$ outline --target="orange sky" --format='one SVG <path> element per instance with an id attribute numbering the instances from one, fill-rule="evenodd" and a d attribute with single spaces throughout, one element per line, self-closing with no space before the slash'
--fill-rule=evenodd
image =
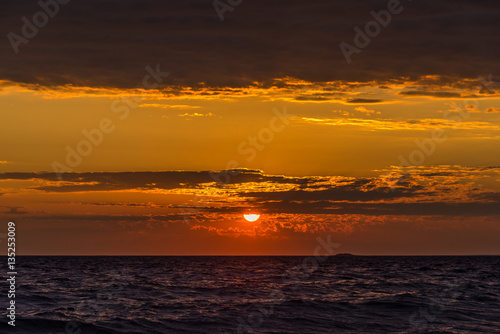
<path id="1" fill-rule="evenodd" d="M 497 8 L 488 1 L 460 6 L 445 2 L 429 16 L 424 3 L 409 5 L 348 64 L 338 46 L 342 42 L 353 43 L 354 27 L 371 20 L 370 11 L 380 9 L 379 2 L 365 0 L 357 4 L 289 2 L 286 16 L 277 4 L 246 4 L 221 23 L 212 9 L 189 0 L 182 6 L 167 2 L 153 9 L 144 4 L 117 4 L 117 9 L 103 8 L 98 17 L 83 18 L 77 14 L 93 4 L 69 4 L 34 38 L 14 52 L 9 44 L 0 53 L 4 66 L 0 71 L 0 221 L 17 223 L 19 254 L 190 255 L 313 254 L 319 236 L 330 238 L 341 245 L 338 251 L 362 254 L 500 254 L 498 239 L 500 235 L 500 92 L 494 75 L 498 75 L 498 43 L 491 14 Z M 36 4 L 13 4 L 0 28 L 6 33 L 19 30 L 20 16 L 38 9 Z M 256 222 L 248 222 L 242 217 L 246 211 L 262 214 Z M 463 20 L 463 16 L 475 15 L 476 20 Z"/>
<path id="2" fill-rule="evenodd" d="M 17 221 L 23 254 L 309 254 L 317 236 L 332 235 L 345 251 L 367 254 L 497 254 L 499 173 L 497 152 L 500 124 L 497 93 L 481 94 L 472 80 L 465 88 L 442 87 L 403 81 L 381 88 L 376 84 L 343 83 L 342 92 L 321 100 L 296 97 L 319 96 L 342 84 L 297 82 L 288 78 L 289 86 L 280 89 L 251 87 L 208 97 L 200 92 L 171 96 L 168 89 L 134 93 L 134 107 L 129 107 L 127 117 L 120 119 L 126 109 L 114 113 L 113 106 L 124 107 L 129 91 L 100 89 L 87 93 L 83 87 L 40 89 L 6 82 L 0 99 L 6 107 L 1 131 L 4 135 L 0 181 L 2 196 L 2 219 Z M 262 214 L 257 222 L 246 222 L 242 215 L 250 209 Z M 455 94 L 456 98 L 435 97 L 437 91 Z M 397 167 L 404 160 L 416 167 L 402 170 Z M 234 175 L 220 171 L 228 168 L 239 168 Z M 101 129 L 103 119 L 111 122 Z M 422 92 L 415 96 L 404 92 Z"/>

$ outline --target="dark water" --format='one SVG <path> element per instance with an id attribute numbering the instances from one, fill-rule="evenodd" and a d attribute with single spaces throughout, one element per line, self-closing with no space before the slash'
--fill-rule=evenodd
<path id="1" fill-rule="evenodd" d="M 260 333 L 500 333 L 500 257 L 361 257 L 338 256 L 325 259 L 310 257 L 18 257 L 18 274 L 16 299 L 18 316 L 15 329 L 3 322 L 0 328 L 0 333 L 243 333 L 251 332 Z M 3 288 L 2 309 L 6 308 L 7 290 Z"/>

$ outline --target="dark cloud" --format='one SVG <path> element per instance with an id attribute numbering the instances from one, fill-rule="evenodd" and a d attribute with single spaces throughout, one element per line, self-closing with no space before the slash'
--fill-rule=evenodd
<path id="1" fill-rule="evenodd" d="M 347 103 L 354 104 L 361 104 L 374 103 L 378 103 L 383 102 L 383 100 L 377 99 L 365 99 L 360 98 L 356 99 L 350 99 L 346 101 Z"/>
<path id="2" fill-rule="evenodd" d="M 352 63 L 348 65 L 339 47 L 340 42 L 353 43 L 355 25 L 363 28 L 372 18 L 370 12 L 387 9 L 387 1 L 378 0 L 344 1 L 314 0 L 310 1 L 294 0 L 284 2 L 264 0 L 244 1 L 231 12 L 226 12 L 224 22 L 220 21 L 210 0 L 161 1 L 109 0 L 73 0 L 60 8 L 59 13 L 26 44 L 20 45 L 20 54 L 15 54 L 6 35 L 11 32 L 21 35 L 23 15 L 32 20 L 33 14 L 40 10 L 36 0 L 25 1 L 5 0 L 0 3 L 0 32 L 4 36 L 0 56 L 3 65 L 0 71 L 0 78 L 18 82 L 51 85 L 68 84 L 98 86 L 133 87 L 140 85 L 147 65 L 161 64 L 161 71 L 171 72 L 166 84 L 195 85 L 201 82 L 217 86 L 239 86 L 289 76 L 311 81 L 352 80 L 363 81 L 391 78 L 414 78 L 426 74 L 473 78 L 490 73 L 500 73 L 498 33 L 500 8 L 495 0 L 473 1 L 431 0 L 403 1 L 403 12 L 392 16 L 391 22 L 358 54 L 352 54 Z"/>
<path id="3" fill-rule="evenodd" d="M 313 187 L 302 190 L 294 190 L 278 192 L 255 192 L 245 193 L 244 196 L 257 198 L 263 201 L 281 200 L 284 201 L 322 201 L 326 200 L 333 201 L 359 201 L 363 202 L 370 201 L 399 198 L 413 195 L 415 191 L 420 190 L 422 186 L 411 185 L 405 189 L 398 189 L 392 190 L 388 187 L 373 187 L 370 189 L 362 188 L 362 183 L 368 183 L 368 180 L 362 180 L 348 185 L 329 185 L 326 190 L 324 184 L 321 189 L 312 190 Z"/>
<path id="4" fill-rule="evenodd" d="M 332 99 L 327 97 L 321 96 L 298 96 L 294 98 L 296 99 L 294 100 L 303 101 L 327 101 Z"/>
<path id="5" fill-rule="evenodd" d="M 124 190 L 127 189 L 157 189 L 194 188 L 206 186 L 207 183 L 215 183 L 221 186 L 228 184 L 235 184 L 253 182 L 263 182 L 307 184 L 308 179 L 279 176 L 265 175 L 261 171 L 244 169 L 245 170 L 213 171 L 176 171 L 154 172 L 100 172 L 66 173 L 61 175 L 61 181 L 56 173 L 4 173 L 0 174 L 0 180 L 42 180 L 56 182 L 62 182 L 52 185 L 38 186 L 34 189 L 53 192 L 98 191 Z"/>
<path id="6" fill-rule="evenodd" d="M 23 211 L 24 207 L 6 206 L 0 206 L 0 208 L 4 208 L 8 210 L 7 212 L 3 212 L 3 213 L 14 214 L 26 214 L 29 212 L 24 210 Z"/>
<path id="7" fill-rule="evenodd" d="M 74 173 L 70 173 L 62 174 L 63 184 L 43 186 L 36 187 L 36 189 L 47 191 L 62 192 L 89 191 L 104 191 L 143 188 L 154 188 L 173 189 L 185 184 L 185 186 L 209 182 L 213 181 L 207 172 L 180 172 L 173 171 L 169 172 L 124 172 L 120 173 L 104 172 Z M 0 179 L 6 179 L 23 180 L 36 179 L 56 182 L 59 181 L 58 175 L 54 173 L 4 173 L 0 175 Z"/>
<path id="8" fill-rule="evenodd" d="M 429 170 L 415 170 L 412 174 L 406 173 L 398 178 L 392 188 L 381 177 L 347 178 L 310 176 L 306 177 L 292 177 L 265 174 L 258 170 L 236 170 L 217 172 L 172 171 L 162 172 L 117 172 L 71 173 L 64 174 L 64 181 L 59 181 L 55 173 L 0 173 L 0 180 L 28 180 L 51 181 L 50 185 L 35 186 L 31 189 L 47 192 L 111 191 L 115 190 L 190 189 L 189 193 L 216 187 L 222 191 L 226 190 L 240 201 L 228 201 L 226 197 L 215 198 L 201 207 L 195 206 L 197 212 L 218 213 L 233 213 L 241 211 L 245 203 L 267 213 L 340 214 L 395 215 L 500 215 L 500 196 L 498 192 L 483 190 L 479 185 L 471 186 L 470 181 L 479 176 L 494 176 L 499 167 L 488 167 L 472 168 L 455 166 L 449 167 L 444 166 Z M 90 205 L 113 205 L 147 207 L 151 204 L 137 203 L 82 203 Z M 193 203 L 181 204 L 180 208 L 189 209 Z M 162 208 L 173 207 L 163 203 Z"/>
<path id="9" fill-rule="evenodd" d="M 460 98 L 461 94 L 460 93 L 452 92 L 440 92 L 420 91 L 404 91 L 406 92 L 401 92 L 397 94 L 399 95 L 414 96 L 427 96 L 441 98 Z"/>
<path id="10" fill-rule="evenodd" d="M 73 221 L 96 222 L 106 222 L 110 221 L 123 222 L 144 222 L 148 221 L 167 222 L 177 222 L 183 220 L 182 214 L 160 215 L 94 215 L 90 214 L 86 215 L 74 214 L 76 215 L 34 215 L 29 218 L 39 220 L 47 220 L 48 218 L 52 221 Z"/>
<path id="11" fill-rule="evenodd" d="M 424 202 L 406 203 L 333 203 L 328 201 L 297 203 L 298 202 L 281 201 L 279 202 L 270 202 L 262 203 L 261 207 L 265 212 L 272 213 L 323 214 L 352 214 L 373 215 L 377 216 L 382 215 L 446 215 L 465 216 L 500 215 L 500 206 L 498 201 L 493 203 L 459 203 L 461 204 L 441 202 L 429 203 Z"/>
<path id="12" fill-rule="evenodd" d="M 500 108 L 490 107 L 489 107 L 484 111 L 487 113 L 496 113 L 500 112 Z"/>

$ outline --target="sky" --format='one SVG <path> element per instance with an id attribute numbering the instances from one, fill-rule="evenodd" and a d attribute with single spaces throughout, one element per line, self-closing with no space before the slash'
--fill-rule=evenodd
<path id="1" fill-rule="evenodd" d="M 2 42 L 0 76 L 0 221 L 15 221 L 20 255 L 311 255 L 321 238 L 339 244 L 338 251 L 369 255 L 500 254 L 500 81 L 500 45 L 498 37 L 500 7 L 493 1 L 286 1 L 89 1 L 73 0 L 21 1 L 0 1 Z M 257 221 L 246 221 L 244 214 L 260 214 Z"/>

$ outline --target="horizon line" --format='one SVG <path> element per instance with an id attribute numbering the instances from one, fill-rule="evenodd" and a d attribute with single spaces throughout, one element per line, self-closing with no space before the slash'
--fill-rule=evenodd
<path id="1" fill-rule="evenodd" d="M 18 255 L 15 257 L 32 256 L 38 256 L 55 257 L 59 256 L 78 257 L 125 257 L 123 256 L 132 257 L 206 257 L 212 256 L 225 257 L 299 257 L 325 257 L 346 256 L 371 257 L 369 256 L 378 257 L 391 257 L 396 256 L 417 257 L 430 256 L 428 257 L 437 256 L 500 256 L 500 254 L 388 254 L 380 255 L 341 253 L 328 255 L 299 255 L 287 254 L 279 255 L 273 254 L 263 255 L 241 254 L 243 255 L 234 254 L 230 255 L 218 254 L 184 255 L 129 255 L 125 254 L 103 255 L 91 255 L 57 254 L 40 254 Z M 8 255 L 1 255 L 6 257 Z"/>

